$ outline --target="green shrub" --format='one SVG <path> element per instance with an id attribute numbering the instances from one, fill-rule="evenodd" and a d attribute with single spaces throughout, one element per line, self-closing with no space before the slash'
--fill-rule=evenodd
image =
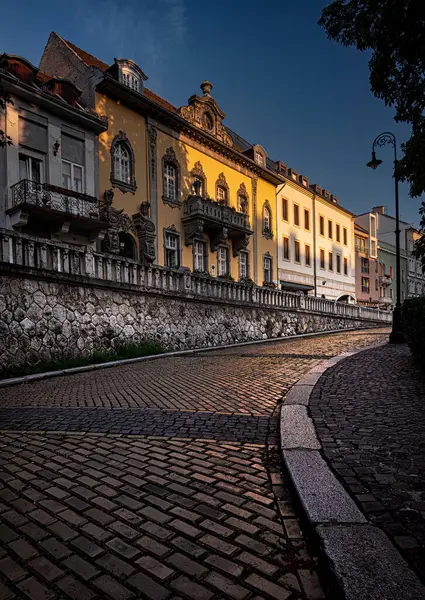
<path id="1" fill-rule="evenodd" d="M 162 353 L 166 351 L 164 346 L 160 343 L 156 341 L 146 341 L 138 343 L 129 343 L 120 345 L 115 348 L 101 351 L 97 350 L 81 356 L 72 357 L 42 362 L 31 365 L 18 365 L 11 367 L 5 371 L 0 372 L 0 379 L 23 376 L 38 373 L 61 370 L 76 367 L 103 363 L 116 360 L 135 358 L 154 355 Z"/>
<path id="2" fill-rule="evenodd" d="M 402 306 L 402 317 L 404 330 L 407 342 L 415 359 L 421 364 L 425 366 L 425 297 L 419 297 L 405 300 Z"/>

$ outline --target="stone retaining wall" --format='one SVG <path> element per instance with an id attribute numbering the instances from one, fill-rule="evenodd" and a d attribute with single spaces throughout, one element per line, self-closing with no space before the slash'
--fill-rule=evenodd
<path id="1" fill-rule="evenodd" d="M 303 333 L 374 326 L 383 324 L 348 317 L 307 312 L 298 309 L 266 308 L 229 302 L 198 300 L 131 289 L 127 286 L 112 285 L 108 282 L 71 282 L 59 274 L 43 278 L 22 274 L 18 276 L 6 273 L 0 277 L 0 372 L 20 364 L 28 364 L 86 354 L 93 350 L 104 350 L 125 342 L 153 339 L 161 341 L 168 349 L 187 349 L 220 345 Z"/>

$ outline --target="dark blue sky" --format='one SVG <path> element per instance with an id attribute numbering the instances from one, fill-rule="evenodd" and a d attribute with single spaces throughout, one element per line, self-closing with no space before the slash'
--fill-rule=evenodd
<path id="1" fill-rule="evenodd" d="M 253 143 L 261 143 L 273 159 L 279 159 L 338 196 L 342 205 L 356 213 L 365 212 L 375 205 L 384 204 L 394 214 L 394 183 L 392 177 L 392 147 L 380 149 L 379 156 L 384 162 L 375 173 L 366 167 L 374 137 L 382 131 L 392 130 L 402 143 L 409 135 L 409 127 L 393 122 L 394 111 L 372 96 L 369 90 L 367 56 L 352 48 L 347 49 L 327 40 L 325 33 L 316 23 L 325 0 L 305 0 L 296 3 L 280 0 L 258 1 L 218 0 L 211 2 L 188 0 L 72 0 L 22 0 L 18 3 L 2 3 L 2 20 L 1 51 L 20 54 L 37 65 L 51 29 L 109 64 L 116 57 L 134 59 L 149 77 L 147 86 L 178 106 L 185 105 L 189 96 L 199 92 L 199 84 L 206 78 L 215 84 L 212 94 L 227 115 L 225 123 Z M 410 199 L 407 185 L 401 185 L 401 216 L 409 222 L 418 223 L 419 199 Z"/>

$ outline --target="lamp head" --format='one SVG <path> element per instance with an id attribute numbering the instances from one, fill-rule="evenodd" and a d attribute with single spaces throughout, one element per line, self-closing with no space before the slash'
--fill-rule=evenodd
<path id="1" fill-rule="evenodd" d="M 381 163 L 382 165 L 382 161 L 376 158 L 376 154 L 375 151 L 372 151 L 372 157 L 371 161 L 367 163 L 367 166 L 373 169 L 374 170 L 376 170 Z"/>

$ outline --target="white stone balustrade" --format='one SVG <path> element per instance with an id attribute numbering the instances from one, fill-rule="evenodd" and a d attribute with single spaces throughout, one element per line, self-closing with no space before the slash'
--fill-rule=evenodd
<path id="1" fill-rule="evenodd" d="M 240 304 L 252 304 L 264 307 L 296 310 L 384 322 L 391 322 L 393 316 L 388 312 L 362 306 L 336 302 L 331 300 L 310 296 L 306 296 L 214 278 L 188 271 L 184 269 L 176 270 L 156 266 L 146 267 L 133 260 L 120 256 L 96 252 L 90 248 L 32 236 L 0 228 L 0 262 L 36 270 L 63 273 L 73 276 L 136 286 L 142 290 L 161 294 L 195 298 L 205 298 Z"/>

